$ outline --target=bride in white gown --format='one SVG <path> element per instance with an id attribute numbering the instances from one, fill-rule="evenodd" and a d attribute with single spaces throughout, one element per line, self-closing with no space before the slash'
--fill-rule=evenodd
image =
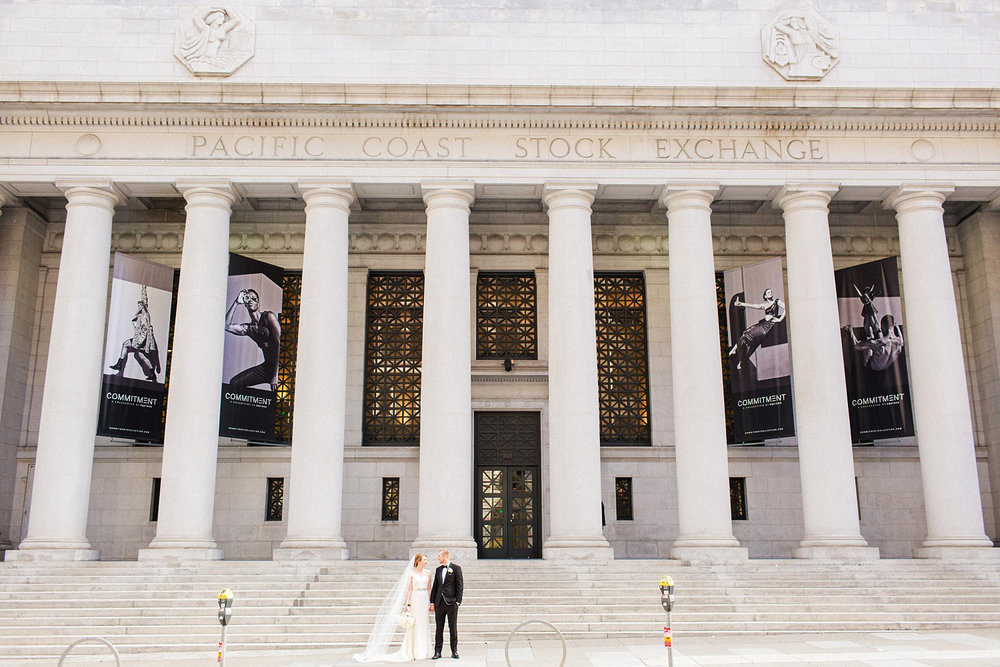
<path id="1" fill-rule="evenodd" d="M 431 585 L 431 574 L 424 569 L 427 561 L 425 554 L 417 554 L 382 603 L 364 651 L 353 656 L 357 662 L 400 662 L 429 659 L 431 655 L 429 627 L 429 596 Z M 392 639 L 399 616 L 404 610 L 408 611 L 414 622 L 406 628 L 400 649 L 392 653 L 386 653 Z"/>

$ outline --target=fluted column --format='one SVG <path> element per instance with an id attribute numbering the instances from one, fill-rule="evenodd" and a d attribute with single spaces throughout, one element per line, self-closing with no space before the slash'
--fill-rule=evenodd
<path id="1" fill-rule="evenodd" d="M 174 331 L 161 478 L 159 511 L 156 536 L 147 549 L 139 550 L 139 560 L 221 560 L 222 554 L 213 537 L 213 517 L 216 481 L 228 265 L 230 214 L 234 196 L 227 182 L 177 184 L 187 201 L 184 240 Z"/>
<path id="2" fill-rule="evenodd" d="M 729 490 L 728 459 L 720 350 L 710 206 L 718 187 L 708 185 L 679 185 L 666 187 L 662 200 L 667 209 L 668 230 L 671 349 L 679 534 L 670 553 L 671 557 L 691 562 L 727 562 L 746 560 L 747 552 L 733 536 Z"/>
<path id="3" fill-rule="evenodd" d="M 287 495 L 288 527 L 286 538 L 274 553 L 274 559 L 347 559 L 349 550 L 342 536 L 345 413 L 346 405 L 348 313 L 348 222 L 353 193 L 349 183 L 301 182 L 299 186 L 305 200 L 306 225 L 295 378 L 296 394 L 292 441 L 290 478 Z"/>
<path id="4" fill-rule="evenodd" d="M 108 293 L 112 219 L 115 206 L 120 200 L 109 181 L 57 183 L 67 197 L 67 211 L 49 345 L 27 536 L 15 552 L 6 552 L 6 560 L 96 560 L 100 554 L 89 545 L 86 534 L 96 430 L 98 418 L 101 370 Z"/>
<path id="5" fill-rule="evenodd" d="M 473 497 L 472 493 L 473 457 L 471 396 L 471 301 L 469 243 L 470 206 L 474 198 L 472 186 L 449 184 L 427 184 L 422 186 L 427 218 L 425 252 L 420 424 L 418 535 L 412 548 L 431 554 L 442 548 L 450 549 L 454 561 L 473 560 L 477 555 L 476 544 L 472 537 Z"/>
<path id="6" fill-rule="evenodd" d="M 591 216 L 596 187 L 592 186 L 547 186 L 544 198 L 549 220 L 549 363 L 549 448 L 548 479 L 550 516 L 548 535 L 543 544 L 543 558 L 548 559 L 613 559 L 614 553 L 603 534 L 601 519 L 601 477 L 599 409 Z"/>
<path id="7" fill-rule="evenodd" d="M 886 203 L 896 210 L 905 299 L 906 344 L 915 429 L 919 452 L 928 533 L 921 547 L 913 552 L 916 557 L 939 558 L 997 558 L 998 552 L 985 534 L 963 353 L 951 270 L 944 228 L 942 204 L 952 187 L 900 187 Z"/>
<path id="8" fill-rule="evenodd" d="M 878 549 L 868 546 L 860 531 L 853 454 L 828 216 L 828 203 L 837 190 L 836 185 L 787 185 L 774 201 L 783 211 L 785 222 L 786 256 L 789 303 L 788 318 L 792 348 L 793 388 L 804 523 L 804 535 L 793 555 L 798 558 L 846 559 L 878 558 Z"/>

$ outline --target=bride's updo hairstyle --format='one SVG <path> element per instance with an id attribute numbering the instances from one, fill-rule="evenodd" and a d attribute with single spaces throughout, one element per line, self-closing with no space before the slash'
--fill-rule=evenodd
<path id="1" fill-rule="evenodd" d="M 417 553 L 414 557 L 412 565 L 415 569 L 421 561 L 426 559 L 425 555 L 421 553 Z"/>

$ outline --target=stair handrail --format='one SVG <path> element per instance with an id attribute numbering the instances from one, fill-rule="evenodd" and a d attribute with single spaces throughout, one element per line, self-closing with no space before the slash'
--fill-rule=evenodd
<path id="1" fill-rule="evenodd" d="M 523 627 L 530 624 L 541 624 L 547 626 L 556 632 L 560 639 L 562 646 L 562 658 L 558 667 L 564 667 L 567 657 L 567 647 L 565 639 L 560 630 L 553 623 L 540 619 L 529 619 L 517 625 L 509 634 L 505 646 L 505 662 L 508 667 L 512 667 L 509 657 L 509 647 L 512 639 L 517 632 Z"/>
<path id="2" fill-rule="evenodd" d="M 68 646 L 61 655 L 57 664 L 57 667 L 61 667 L 65 658 L 74 647 L 85 642 L 92 641 L 103 643 L 112 650 L 116 663 L 116 667 L 120 667 L 121 663 L 119 653 L 112 643 L 102 637 L 93 636 L 89 636 L 77 640 Z"/>

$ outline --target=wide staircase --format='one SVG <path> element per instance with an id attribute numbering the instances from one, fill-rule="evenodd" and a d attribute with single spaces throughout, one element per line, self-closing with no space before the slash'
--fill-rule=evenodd
<path id="1" fill-rule="evenodd" d="M 675 561 L 627 560 L 604 565 L 524 561 L 478 561 L 464 565 L 466 589 L 461 618 L 463 642 L 502 641 L 524 619 L 542 619 L 555 625 L 567 639 L 644 638 L 661 642 L 665 614 L 660 605 L 659 577 L 670 574 L 676 583 L 672 628 L 674 636 L 764 633 L 1000 628 L 1000 565 L 890 559 L 853 565 L 791 560 L 754 560 L 741 565 L 712 566 L 682 565 Z M 361 647 L 381 601 L 404 567 L 404 562 L 349 561 L 333 564 L 223 561 L 178 568 L 125 562 L 80 563 L 69 566 L 0 563 L 0 660 L 53 659 L 78 638 L 98 635 L 113 643 L 122 654 L 179 651 L 213 653 L 222 632 L 217 620 L 217 595 L 223 587 L 235 592 L 233 617 L 226 634 L 229 652 L 274 646 L 288 649 Z M 549 633 L 542 625 L 524 628 Z"/>

